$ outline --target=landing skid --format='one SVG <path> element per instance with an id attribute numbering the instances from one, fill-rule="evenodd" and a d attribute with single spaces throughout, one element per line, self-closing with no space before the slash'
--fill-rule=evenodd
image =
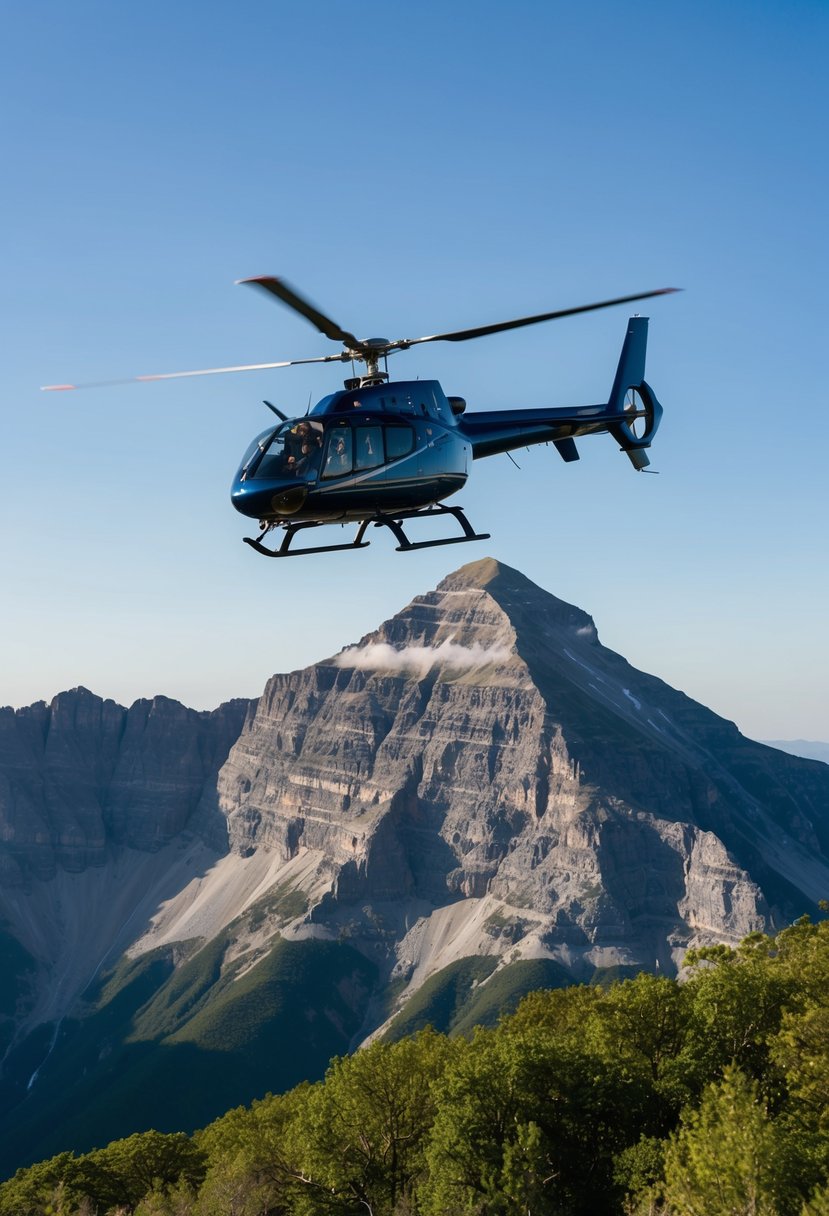
<path id="1" fill-rule="evenodd" d="M 369 542 L 363 539 L 369 525 L 389 528 L 399 542 L 396 552 L 405 552 L 444 545 L 489 539 L 490 534 L 476 534 L 461 507 L 437 505 L 429 508 L 400 512 L 393 516 L 381 515 L 361 521 L 354 539 L 347 543 L 301 548 L 291 548 L 291 542 L 296 534 L 306 529 L 324 526 L 316 521 L 305 521 L 285 525 L 285 534 L 279 548 L 270 549 L 262 543 L 263 538 L 278 524 L 267 524 L 256 539 L 244 538 L 244 542 L 264 556 L 275 558 L 305 555 L 368 547 Z M 404 520 L 428 518 L 452 515 L 461 526 L 465 535 L 417 542 L 409 541 L 402 526 Z"/>
<path id="2" fill-rule="evenodd" d="M 286 525 L 283 540 L 278 549 L 270 549 L 261 543 L 265 535 L 276 525 L 268 524 L 256 539 L 243 538 L 244 542 L 264 556 L 274 558 L 304 555 L 368 547 L 369 542 L 362 540 L 370 520 L 361 521 L 353 541 L 347 543 L 294 549 L 290 548 L 291 542 L 297 533 L 306 529 L 324 526 L 316 521 L 307 521 Z"/>
<path id="3" fill-rule="evenodd" d="M 394 516 L 382 516 L 374 520 L 375 526 L 387 526 L 399 541 L 397 551 L 402 552 L 457 543 L 489 539 L 491 534 L 476 534 L 461 508 L 457 506 L 436 505 L 429 508 L 400 513 Z M 409 541 L 402 527 L 402 520 L 419 519 L 430 517 L 452 515 L 460 525 L 465 535 L 460 536 L 436 539 L 419 542 Z"/>

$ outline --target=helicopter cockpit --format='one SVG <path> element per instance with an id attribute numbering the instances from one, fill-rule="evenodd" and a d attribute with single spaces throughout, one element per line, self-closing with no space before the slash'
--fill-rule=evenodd
<path id="1" fill-rule="evenodd" d="M 398 417 L 381 417 L 362 413 L 358 416 L 310 417 L 288 420 L 263 432 L 253 440 L 243 458 L 231 491 L 233 505 L 244 514 L 261 518 L 274 512 L 280 516 L 293 515 L 304 503 L 307 492 L 317 486 L 333 506 L 332 493 L 338 493 L 343 487 L 366 486 L 365 478 L 377 473 L 385 483 L 385 472 L 391 464 L 398 468 L 410 456 L 416 460 L 417 438 L 415 424 Z M 405 477 L 411 474 L 410 468 L 402 471 Z"/>
<path id="2" fill-rule="evenodd" d="M 322 424 L 304 419 L 285 422 L 274 430 L 270 430 L 257 437 L 243 459 L 241 472 L 243 479 L 278 481 L 289 479 L 305 479 L 310 474 L 317 474 L 323 439 Z"/>

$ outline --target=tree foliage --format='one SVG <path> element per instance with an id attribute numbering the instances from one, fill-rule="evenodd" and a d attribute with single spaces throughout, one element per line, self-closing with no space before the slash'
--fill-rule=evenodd
<path id="1" fill-rule="evenodd" d="M 689 954 L 682 982 L 646 974 L 606 987 L 576 986 L 532 993 L 493 1029 L 478 1029 L 470 1039 L 427 1030 L 395 1042 L 379 1042 L 332 1062 L 323 1080 L 234 1109 L 194 1136 L 143 1132 L 81 1156 L 65 1153 L 22 1170 L 0 1186 L 0 1216 L 431 1216 L 622 1216 L 829 1216 L 829 922 L 804 919 L 772 938 L 755 933 L 735 949 L 719 946 Z"/>

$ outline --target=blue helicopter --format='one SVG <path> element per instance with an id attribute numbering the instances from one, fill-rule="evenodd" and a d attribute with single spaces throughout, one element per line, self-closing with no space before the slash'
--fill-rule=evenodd
<path id="1" fill-rule="evenodd" d="M 575 440 L 582 436 L 608 432 L 639 471 L 649 464 L 647 452 L 661 420 L 662 408 L 644 378 L 648 318 L 631 317 L 608 402 L 575 408 L 544 408 L 467 412 L 464 398 L 446 395 L 436 380 L 390 381 L 387 356 L 416 345 L 440 341 L 457 342 L 670 293 L 677 289 L 667 288 L 474 328 L 410 339 L 358 338 L 329 318 L 282 279 L 266 276 L 242 280 L 267 292 L 308 320 L 322 335 L 343 345 L 343 351 L 315 358 L 134 377 L 143 381 L 331 362 L 364 364 L 364 374 L 345 379 L 343 389 L 323 398 L 301 418 L 289 418 L 269 402 L 264 402 L 280 420 L 251 441 L 231 485 L 231 502 L 241 514 L 259 521 L 259 535 L 244 542 L 266 557 L 284 557 L 367 547 L 365 536 L 369 526 L 386 527 L 396 536 L 398 552 L 485 539 L 491 534 L 475 532 L 461 508 L 444 502 L 466 484 L 471 461 L 535 444 L 552 443 L 565 463 L 580 459 Z M 358 525 L 353 539 L 344 543 L 291 547 L 295 537 L 315 527 L 352 522 Z M 406 521 L 453 516 L 462 534 L 411 542 L 403 528 Z M 284 532 L 279 546 L 270 548 L 262 541 L 277 528 Z M 51 390 L 92 386 L 52 385 Z"/>

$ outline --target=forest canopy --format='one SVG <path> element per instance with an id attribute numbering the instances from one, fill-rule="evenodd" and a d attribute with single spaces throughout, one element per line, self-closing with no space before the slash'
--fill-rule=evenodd
<path id="1" fill-rule="evenodd" d="M 194 1135 L 142 1132 L 78 1157 L 68 1152 L 20 1171 L 0 1186 L 0 1216 L 124 1216 L 485 1216 L 829 1216 L 829 921 L 804 918 L 774 937 L 754 933 L 734 949 L 722 945 L 689 953 L 681 981 L 647 974 L 606 987 L 584 985 L 534 992 L 495 1027 L 452 1038 L 427 1029 L 395 1042 L 378 1042 L 332 1062 L 324 1079 L 235 1109 Z"/>

